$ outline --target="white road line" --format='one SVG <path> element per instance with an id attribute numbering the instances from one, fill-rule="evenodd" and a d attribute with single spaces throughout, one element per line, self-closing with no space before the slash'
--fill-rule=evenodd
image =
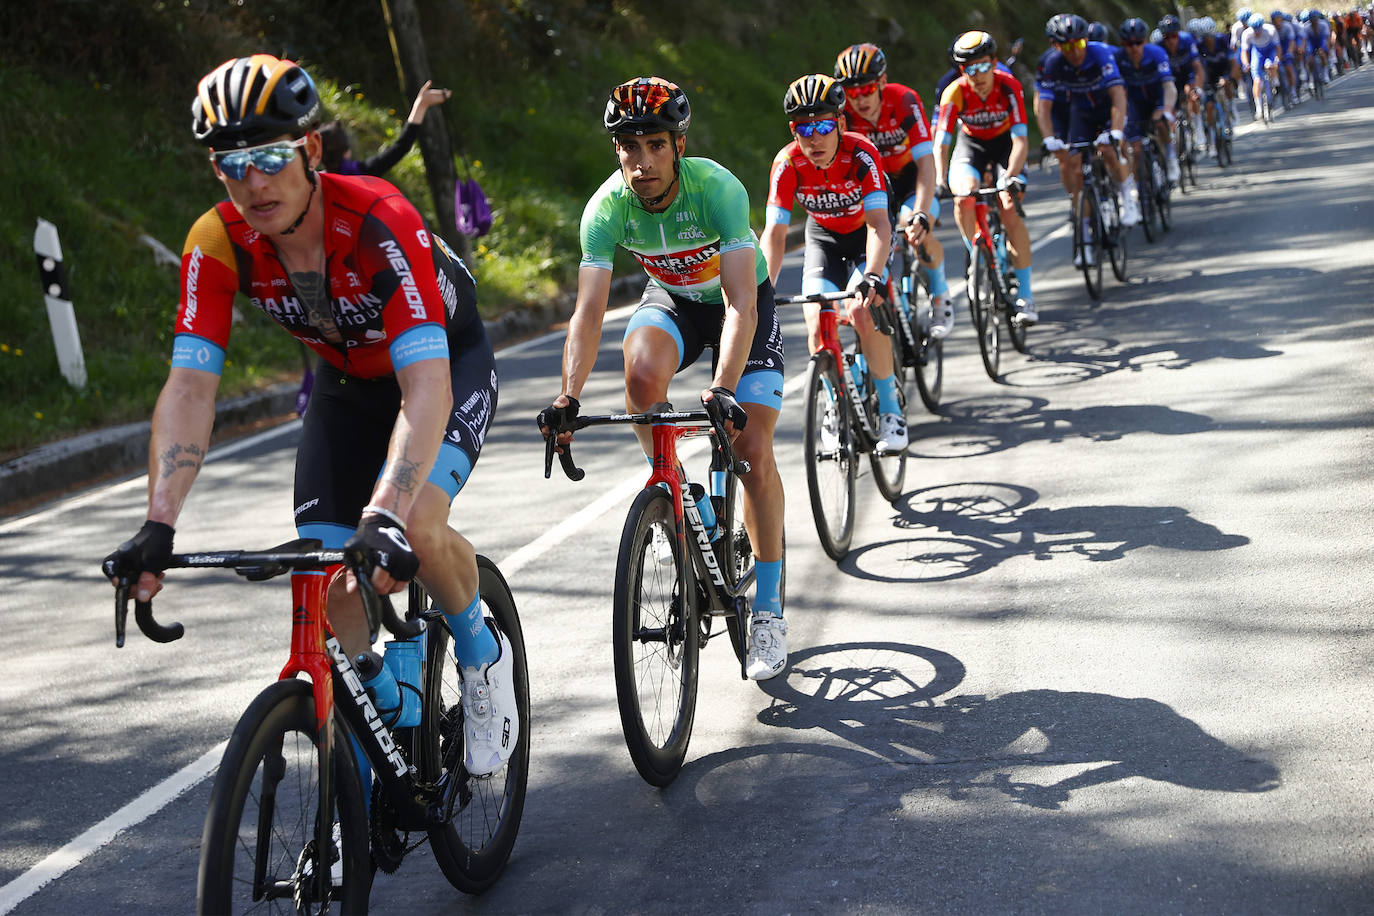
<path id="1" fill-rule="evenodd" d="M 170 777 L 104 819 L 47 857 L 0 889 L 0 916 L 8 913 L 47 884 L 79 864 L 82 860 L 114 839 L 118 834 L 152 816 L 173 800 L 193 787 L 216 769 L 227 744 L 225 740 Z"/>

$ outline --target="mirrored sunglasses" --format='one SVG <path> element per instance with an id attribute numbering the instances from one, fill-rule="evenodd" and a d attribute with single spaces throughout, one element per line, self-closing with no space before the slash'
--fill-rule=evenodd
<path id="1" fill-rule="evenodd" d="M 799 123 L 795 123 L 791 126 L 798 136 L 809 138 L 815 135 L 827 135 L 835 131 L 838 127 L 837 121 L 832 119 Z"/>
<path id="2" fill-rule="evenodd" d="M 877 91 L 878 85 L 876 81 L 856 86 L 845 86 L 844 90 L 847 96 L 851 98 L 864 97 L 872 94 Z"/>
<path id="3" fill-rule="evenodd" d="M 243 149 L 216 151 L 211 154 L 211 159 L 222 174 L 234 180 L 243 180 L 250 165 L 256 168 L 265 175 L 273 175 L 279 173 L 296 157 L 296 149 L 306 144 L 307 137 L 301 137 L 294 140 L 273 142 Z"/>
<path id="4" fill-rule="evenodd" d="M 985 61 L 975 64 L 965 65 L 963 68 L 963 73 L 975 75 L 986 73 L 994 67 L 993 61 Z"/>

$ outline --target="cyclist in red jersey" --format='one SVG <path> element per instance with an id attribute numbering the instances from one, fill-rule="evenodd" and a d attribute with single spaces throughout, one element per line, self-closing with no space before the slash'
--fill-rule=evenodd
<path id="1" fill-rule="evenodd" d="M 784 257 L 786 233 L 793 205 L 799 202 L 808 213 L 802 283 L 803 295 L 844 290 L 860 275 L 855 298 L 850 300 L 849 317 L 863 345 L 879 396 L 879 451 L 906 449 L 909 440 L 896 393 L 892 345 L 875 326 L 868 306 L 883 297 L 885 266 L 890 252 L 891 228 L 886 180 L 877 148 L 860 134 L 845 131 L 843 87 L 830 77 L 819 73 L 800 77 L 789 86 L 784 98 L 784 111 L 790 122 L 794 140 L 779 151 L 772 164 L 765 228 L 760 241 L 771 281 L 775 283 Z M 805 304 L 809 353 L 819 350 L 818 304 Z"/>
<path id="2" fill-rule="evenodd" d="M 320 101 L 311 77 L 294 62 L 262 54 L 226 61 L 201 80 L 192 106 L 193 127 L 229 197 L 196 221 L 187 238 L 171 368 L 151 422 L 148 521 L 110 556 L 117 576 L 136 578 L 135 597 L 146 601 L 161 589 L 161 576 L 172 554 L 173 529 L 209 446 L 217 388 L 229 335 L 234 295 L 239 292 L 322 358 L 323 367 L 303 424 L 297 457 L 294 505 L 298 532 L 331 548 L 363 548 L 373 563 L 371 581 L 381 594 L 398 592 L 417 574 L 448 617 L 463 683 L 468 770 L 474 775 L 491 774 L 509 758 L 519 732 L 510 643 L 483 619 L 473 546 L 448 524 L 450 504 L 478 457 L 497 400 L 494 358 L 476 309 L 475 286 L 461 260 L 427 230 L 417 211 L 392 185 L 378 178 L 321 174 Z M 353 657 L 370 649 L 370 634 L 352 578 L 330 588 L 328 616 L 340 650 Z M 368 684 L 394 676 L 386 665 Z"/>
<path id="3" fill-rule="evenodd" d="M 935 197 L 934 162 L 930 128 L 919 95 L 909 87 L 888 81 L 885 54 L 874 44 L 855 44 L 838 53 L 834 76 L 844 87 L 848 103 L 844 111 L 848 128 L 864 135 L 879 149 L 889 185 L 889 209 L 917 255 L 922 271 L 926 274 L 933 302 L 934 322 L 930 330 L 932 337 L 944 338 L 952 327 L 954 315 L 944 268 L 944 250 L 931 230 L 939 215 L 939 201 Z"/>
<path id="4" fill-rule="evenodd" d="M 969 252 L 976 225 L 972 193 L 983 186 L 984 174 L 993 174 L 997 181 L 999 208 L 1018 285 L 1017 317 L 1024 325 L 1038 321 L 1031 290 L 1031 253 L 1028 229 L 1017 208 L 1017 197 L 1024 194 L 1027 182 L 1024 170 L 1028 152 L 1027 125 L 1023 88 L 1014 76 L 996 69 L 996 43 L 987 32 L 971 31 L 959 36 L 950 52 L 963 74 L 947 87 L 940 102 L 940 120 L 935 129 L 937 182 L 949 186 L 956 199 L 955 217 Z M 945 147 L 953 143 L 958 124 L 958 139 L 951 162 L 947 165 Z"/>

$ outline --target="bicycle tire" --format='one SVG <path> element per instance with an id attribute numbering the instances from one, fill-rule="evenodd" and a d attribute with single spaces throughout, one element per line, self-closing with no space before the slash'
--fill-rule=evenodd
<path id="1" fill-rule="evenodd" d="M 240 912 L 273 899 L 290 902 L 292 912 L 318 913 L 367 911 L 371 882 L 367 815 L 362 786 L 345 724 L 336 717 L 329 762 L 320 745 L 311 683 L 301 679 L 275 681 L 259 694 L 241 716 L 228 743 L 213 785 L 202 836 L 198 873 L 197 912 L 209 914 Z M 321 800 L 333 824 L 337 818 L 342 884 L 320 894 L 313 876 L 325 869 L 316 854 Z M 332 763 L 328 797 L 319 775 Z"/>
<path id="2" fill-rule="evenodd" d="M 1000 332 L 997 308 L 997 296 L 994 263 L 981 243 L 975 244 L 973 250 L 973 266 L 971 274 L 973 282 L 970 304 L 974 315 L 974 323 L 977 333 L 982 364 L 988 377 L 994 381 L 999 381 L 1000 347 Z"/>
<path id="3" fill-rule="evenodd" d="M 907 461 L 907 449 L 903 448 L 895 453 L 884 452 L 880 454 L 876 448 L 868 454 L 875 482 L 880 493 L 887 502 L 891 503 L 901 496 L 905 477 Z M 899 339 L 894 335 L 891 340 L 892 344 L 896 395 L 902 421 L 906 424 L 909 398 L 907 393 L 912 373 L 910 369 L 903 365 Z M 870 390 L 869 395 L 865 400 L 871 407 L 872 417 L 878 418 L 877 395 L 876 390 Z M 871 373 L 866 375 L 867 388 L 874 389 Z M 896 321 L 896 315 L 889 315 L 890 320 Z"/>
<path id="4" fill-rule="evenodd" d="M 1114 220 L 1111 230 L 1105 233 L 1109 258 L 1113 274 L 1119 282 L 1127 282 L 1126 271 L 1128 255 L 1128 243 L 1129 227 L 1125 226 L 1121 216 L 1122 209 L 1119 191 L 1114 187 L 1109 190 L 1108 211 L 1114 214 Z"/>
<path id="5" fill-rule="evenodd" d="M 727 582 L 733 588 L 754 566 L 752 545 L 748 532 L 741 519 L 734 518 L 734 511 L 738 504 L 738 477 L 730 472 L 726 477 L 727 492 L 720 504 L 715 507 L 718 528 L 721 540 L 716 545 L 718 555 L 724 562 L 724 570 Z M 743 664 L 748 647 L 747 630 L 750 607 L 750 600 L 747 596 L 741 596 L 742 606 L 725 616 L 726 629 L 737 660 Z"/>
<path id="6" fill-rule="evenodd" d="M 848 552 L 854 531 L 857 468 L 853 439 L 851 409 L 839 386 L 838 371 L 830 352 L 822 351 L 812 356 L 808 365 L 805 389 L 806 412 L 803 431 L 804 463 L 813 518 L 822 548 L 829 557 L 838 560 Z"/>
<path id="7" fill-rule="evenodd" d="M 1158 218 L 1153 172 L 1156 166 L 1153 162 L 1149 142 L 1147 139 L 1142 146 L 1141 155 L 1137 157 L 1136 177 L 1137 186 L 1140 190 L 1141 226 L 1147 241 L 1154 242 L 1157 237 L 1156 223 Z"/>
<path id="8" fill-rule="evenodd" d="M 626 744 L 637 771 L 650 784 L 661 787 L 670 784 L 681 770 L 690 738 L 695 712 L 700 644 L 696 608 L 696 587 L 684 548 L 677 536 L 673 503 L 668 493 L 656 485 L 641 490 L 629 510 L 619 549 L 613 602 L 613 646 L 617 700 Z M 661 536 L 669 539 L 671 563 L 662 565 L 656 551 Z"/>
<path id="9" fill-rule="evenodd" d="M 515 600 L 501 572 L 490 559 L 477 556 L 480 597 L 484 614 L 508 640 L 513 654 L 513 675 L 520 726 L 515 750 L 504 767 L 488 777 L 471 777 L 462 766 L 464 743 L 461 681 L 450 647 L 450 633 L 443 624 L 431 625 L 426 636 L 423 718 L 418 736 L 420 744 L 417 759 L 420 780 L 437 784 L 443 777 L 459 780 L 447 797 L 463 805 L 450 811 L 445 823 L 428 831 L 437 864 L 449 882 L 462 893 L 480 894 L 495 883 L 506 865 L 519 830 L 527 788 L 531 731 L 527 656 Z"/>
<path id="10" fill-rule="evenodd" d="M 918 266 L 913 265 L 909 273 L 911 294 L 905 319 L 900 322 L 901 331 L 920 400 L 929 412 L 938 414 L 943 382 L 943 343 L 929 335 L 933 320 L 933 303 L 927 283 Z"/>
<path id="11" fill-rule="evenodd" d="M 1089 295 L 1094 301 L 1100 301 L 1102 293 L 1102 262 L 1100 241 L 1102 232 L 1100 213 L 1095 189 L 1086 181 L 1079 194 L 1074 229 L 1076 250 L 1082 253 L 1081 269 L 1083 273 L 1086 288 Z M 1089 228 L 1093 236 L 1091 257 L 1089 257 L 1089 242 L 1084 236 L 1085 223 Z"/>

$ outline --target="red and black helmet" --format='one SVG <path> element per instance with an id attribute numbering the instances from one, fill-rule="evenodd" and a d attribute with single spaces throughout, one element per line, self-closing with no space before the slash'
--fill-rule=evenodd
<path id="1" fill-rule="evenodd" d="M 200 143 L 215 149 L 228 149 L 258 145 L 284 135 L 299 137 L 320 125 L 321 103 L 314 83 L 306 71 L 293 61 L 283 60 L 268 53 L 227 60 L 201 79 L 192 105 L 193 133 Z"/>
<path id="2" fill-rule="evenodd" d="M 845 95 L 843 87 L 840 83 L 825 74 L 815 73 L 798 78 L 790 84 L 785 94 L 783 102 L 784 111 L 788 118 L 793 120 L 821 115 L 837 115 L 843 112 L 845 104 Z"/>
<path id="3" fill-rule="evenodd" d="M 997 49 L 996 42 L 988 32 L 975 30 L 966 32 L 959 36 L 950 48 L 950 58 L 957 65 L 963 65 L 982 57 L 995 57 Z"/>
<path id="4" fill-rule="evenodd" d="M 612 134 L 646 135 L 665 131 L 678 135 L 685 133 L 690 123 L 691 113 L 686 93 L 671 81 L 651 76 L 632 79 L 617 86 L 610 92 L 603 118 L 604 127 Z"/>
<path id="5" fill-rule="evenodd" d="M 886 73 L 886 59 L 882 50 L 872 43 L 862 43 L 849 46 L 838 54 L 834 70 L 834 78 L 844 86 L 858 86 L 876 81 Z"/>

